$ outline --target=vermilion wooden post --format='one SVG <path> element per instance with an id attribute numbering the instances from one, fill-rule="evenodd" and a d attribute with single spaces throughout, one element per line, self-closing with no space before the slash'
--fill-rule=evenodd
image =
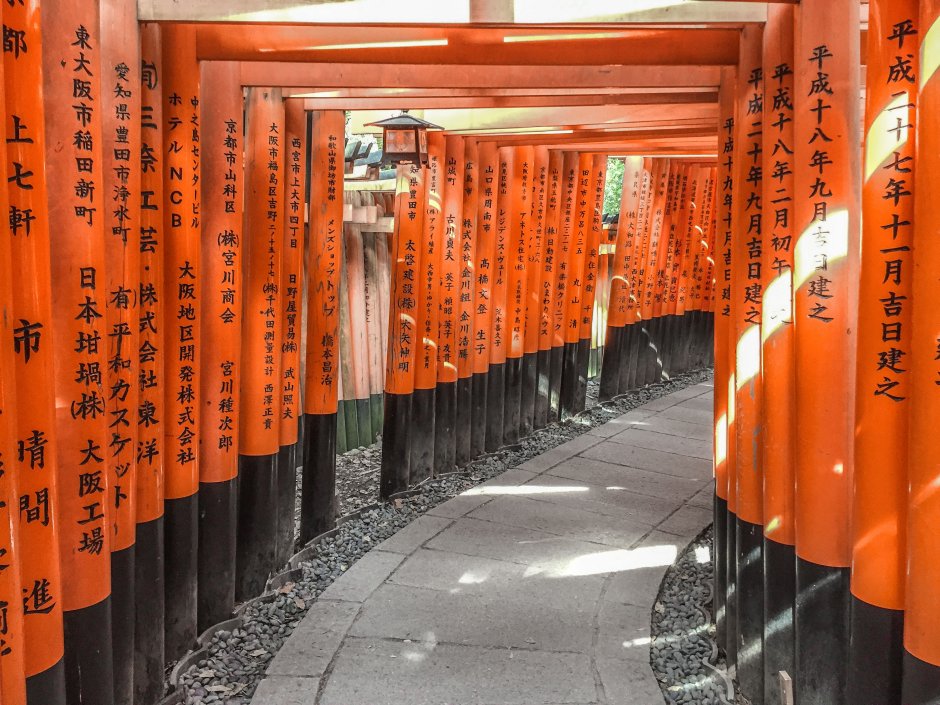
<path id="1" fill-rule="evenodd" d="M 339 368 L 338 322 L 339 310 L 339 275 L 343 218 L 343 187 L 342 167 L 344 116 L 343 111 L 313 111 L 310 144 L 309 246 L 306 265 L 308 279 L 306 361 L 304 387 L 304 462 L 300 542 L 304 543 L 334 526 L 336 515 L 335 481 L 337 388 Z M 385 496 L 385 455 L 383 450 L 382 492 Z M 393 434 L 384 433 L 385 444 L 392 443 Z M 389 423 L 389 411 L 387 407 L 385 424 Z M 387 391 L 394 391 L 387 381 Z"/>
<path id="2" fill-rule="evenodd" d="M 54 360 L 56 404 L 59 551 L 62 568 L 65 647 L 66 695 L 68 702 L 113 703 L 113 661 L 111 641 L 111 588 L 110 555 L 113 507 L 108 464 L 111 419 L 107 412 L 109 380 L 106 310 L 109 295 L 104 246 L 103 159 L 99 13 L 98 2 L 46 2 L 42 14 L 42 46 L 46 144 L 45 159 L 52 273 L 52 336 L 59 342 Z M 20 510 L 27 520 L 45 521 L 48 507 L 39 497 L 21 497 Z M 7 180 L 11 188 L 29 188 L 32 176 L 14 163 Z"/>
<path id="3" fill-rule="evenodd" d="M 409 487 L 411 444 L 414 437 L 411 414 L 416 370 L 422 353 L 421 332 L 417 322 L 421 284 L 421 262 L 425 209 L 424 204 L 427 170 L 419 165 L 398 166 L 396 191 L 395 230 L 390 253 L 392 260 L 388 334 L 389 338 L 386 360 L 385 404 L 380 494 L 385 497 Z"/>
<path id="4" fill-rule="evenodd" d="M 366 233 L 363 238 L 365 275 L 364 307 L 368 332 L 369 386 L 369 412 L 373 434 L 370 441 L 374 441 L 376 435 L 381 434 L 382 420 L 382 393 L 384 382 L 384 342 L 387 338 L 387 329 L 383 327 L 383 279 L 388 273 L 380 264 L 379 248 L 384 245 L 386 238 L 385 233 Z M 381 198 L 377 198 L 376 205 L 380 202 Z"/>
<path id="5" fill-rule="evenodd" d="M 671 333 L 668 312 L 668 284 L 671 273 L 671 265 L 676 238 L 676 218 L 683 175 L 684 166 L 682 162 L 675 161 L 670 163 L 665 199 L 663 203 L 661 233 L 653 295 L 653 318 L 650 325 L 655 353 L 655 364 L 653 372 L 654 381 L 660 381 L 668 377 L 667 364 L 667 351 L 670 346 Z"/>
<path id="6" fill-rule="evenodd" d="M 661 315 L 663 322 L 662 341 L 660 347 L 660 358 L 662 362 L 662 375 L 665 380 L 672 376 L 675 357 L 675 350 L 678 344 L 679 332 L 675 315 L 678 292 L 678 269 L 681 265 L 682 247 L 688 234 L 682 230 L 687 225 L 688 213 L 687 203 L 690 173 L 690 166 L 686 163 L 679 163 L 673 186 L 673 190 L 669 206 L 669 240 L 661 286 L 662 290 L 662 300 Z"/>
<path id="7" fill-rule="evenodd" d="M 202 310 L 203 336 L 212 343 L 201 348 L 203 410 L 200 423 L 201 451 L 199 478 L 198 631 L 229 618 L 234 607 L 238 510 L 238 472 L 242 327 L 244 306 L 242 284 L 243 260 L 244 138 L 243 99 L 236 63 L 202 62 L 201 67 L 202 99 L 201 184 L 203 289 Z"/>
<path id="8" fill-rule="evenodd" d="M 242 366 L 240 397 L 239 490 L 236 583 L 236 599 L 244 600 L 261 593 L 274 564 L 277 529 L 277 458 L 279 446 L 280 386 L 280 346 L 282 322 L 281 269 L 284 223 L 285 140 L 286 136 L 284 103 L 279 88 L 249 88 L 246 101 L 245 202 L 244 303 L 245 309 L 242 331 Z"/>
<path id="9" fill-rule="evenodd" d="M 164 264 L 165 307 L 168 323 L 164 331 L 166 385 L 164 438 L 166 494 L 165 561 L 166 621 L 166 659 L 175 659 L 191 648 L 197 632 L 198 495 L 199 424 L 201 411 L 200 388 L 200 308 L 202 283 L 199 207 L 199 74 L 195 51 L 195 28 L 173 25 L 162 29 L 163 93 L 164 236 L 166 240 Z"/>
<path id="10" fill-rule="evenodd" d="M 339 365 L 340 373 L 338 395 L 338 410 L 340 445 L 337 450 L 341 453 L 360 446 L 360 432 L 356 397 L 360 387 L 356 372 L 356 348 L 353 338 L 353 329 L 350 306 L 350 268 L 352 268 L 358 282 L 358 272 L 361 267 L 361 256 L 358 261 L 349 257 L 347 236 L 351 230 L 351 224 L 344 222 L 343 226 L 341 267 L 342 271 L 339 281 L 339 296 L 341 303 L 339 313 Z M 358 305 L 358 298 L 355 298 L 355 287 L 351 287 L 353 299 Z M 353 255 L 359 254 L 359 248 L 355 246 Z M 344 209 L 346 201 L 346 194 L 344 189 Z"/>
<path id="11" fill-rule="evenodd" d="M 371 444 L 371 417 L 368 411 L 368 400 L 367 337 L 364 300 L 365 281 L 363 236 L 361 230 L 347 223 L 344 227 L 344 263 L 345 275 L 342 280 L 342 288 L 345 292 L 346 305 L 341 312 L 341 336 L 347 347 L 343 352 L 344 382 L 347 363 L 349 370 L 349 381 L 344 410 L 348 413 L 347 431 L 350 449 Z"/>
<path id="12" fill-rule="evenodd" d="M 475 330 L 475 250 L 477 238 L 478 203 L 479 195 L 479 146 L 476 140 L 467 137 L 465 141 L 463 160 L 457 169 L 462 189 L 462 209 L 459 231 L 459 263 L 460 267 L 457 332 L 457 398 L 456 421 L 457 425 L 455 458 L 457 466 L 464 467 L 474 456 L 472 451 L 473 367 L 473 334 Z"/>
<path id="13" fill-rule="evenodd" d="M 165 613 L 164 568 L 164 467 L 167 461 L 163 429 L 170 421 L 165 412 L 164 331 L 167 325 L 164 301 L 164 252 L 167 245 L 163 217 L 163 141 L 162 65 L 159 24 L 147 23 L 141 26 L 141 72 L 139 88 L 141 96 L 141 139 L 140 160 L 141 202 L 139 227 L 140 249 L 139 298 L 139 399 L 137 412 L 138 438 L 136 453 L 136 505 L 134 702 L 155 702 L 163 693 Z"/>
<path id="14" fill-rule="evenodd" d="M 50 259 L 50 215 L 47 209 L 46 151 L 41 18 L 38 0 L 3 7 L 3 25 L 14 35 L 12 50 L 4 52 L 4 127 L 6 150 L 4 165 L 10 229 L 3 236 L 11 254 L 11 264 L 22 285 L 13 287 L 10 337 L 4 337 L 4 349 L 12 351 L 18 404 L 13 422 L 15 446 L 12 469 L 16 482 L 20 550 L 17 559 L 22 587 L 24 653 L 27 703 L 65 705 L 63 626 L 64 587 L 60 576 L 57 481 L 54 352 Z M 25 182 L 15 176 L 30 173 Z"/>
<path id="15" fill-rule="evenodd" d="M 286 101 L 284 149 L 285 153 L 284 185 L 285 189 L 283 244 L 280 293 L 283 320 L 281 342 L 279 451 L 277 479 L 278 513 L 277 542 L 277 566 L 283 566 L 293 553 L 295 542 L 294 511 L 296 492 L 297 467 L 300 463 L 299 450 L 299 429 L 301 393 L 300 382 L 300 341 L 302 332 L 303 260 L 304 253 L 307 140 L 307 118 L 301 100 L 295 99 Z"/>
<path id="16" fill-rule="evenodd" d="M 549 157 L 548 147 L 539 146 L 534 149 L 532 173 L 532 197 L 530 207 L 527 255 L 526 305 L 523 367 L 523 389 L 521 409 L 521 433 L 528 436 L 533 430 L 546 426 L 548 409 L 548 377 L 544 376 L 544 384 L 540 385 L 538 370 L 538 356 L 540 333 L 540 320 L 542 309 L 545 251 L 545 218 Z"/>
<path id="17" fill-rule="evenodd" d="M 862 259 L 860 272 L 853 521 L 852 527 L 851 634 L 847 702 L 869 705 L 899 701 L 902 681 L 904 587 L 907 555 L 908 427 L 910 401 L 911 318 L 913 246 L 915 126 L 920 40 L 916 0 L 896 2 L 873 1 L 869 6 L 862 216 Z M 895 325 L 899 332 L 896 340 L 884 341 L 884 331 Z"/>
<path id="18" fill-rule="evenodd" d="M 461 274 L 461 234 L 463 214 L 463 188 L 464 138 L 457 135 L 447 135 L 438 178 L 441 198 L 438 235 L 440 253 L 439 278 L 439 300 L 436 405 L 434 464 L 434 474 L 451 472 L 456 468 L 457 428 L 457 395 L 459 343 Z"/>
<path id="19" fill-rule="evenodd" d="M 793 115 L 794 111 L 794 11 L 792 7 L 778 5 L 770 8 L 764 35 L 763 66 L 764 87 L 763 152 L 763 226 L 761 347 L 762 351 L 762 447 L 764 522 L 763 561 L 764 583 L 764 622 L 775 627 L 764 631 L 764 690 L 766 703 L 777 697 L 777 673 L 781 670 L 793 675 L 793 614 L 795 579 L 794 528 L 794 433 L 796 417 L 794 366 L 792 293 L 794 241 L 793 218 L 793 171 L 801 166 L 794 161 Z"/>
<path id="20" fill-rule="evenodd" d="M 19 564 L 25 547 L 19 541 L 17 474 L 17 412 L 14 340 L 15 314 L 13 286 L 13 244 L 11 228 L 4 228 L 0 233 L 0 555 L 5 557 L 0 574 L 0 600 L 5 606 L 2 613 L 5 619 L 0 637 L 0 702 L 16 705 L 26 705 L 26 672 L 24 622 L 23 610 L 18 608 L 23 595 Z M 6 138 L 7 117 L 5 92 L 0 99 L 0 113 L 3 117 L 3 126 L 0 130 L 0 160 L 6 175 L 9 162 Z M 10 213 L 10 201 L 6 187 L 0 189 L 0 213 Z M 0 62 L 0 84 L 6 89 L 3 77 L 4 66 Z"/>
<path id="21" fill-rule="evenodd" d="M 140 154 L 141 142 L 140 43 L 136 12 L 131 4 L 117 0 L 102 0 L 100 12 L 103 152 L 103 188 L 110 198 L 103 209 L 108 297 L 106 311 L 108 338 L 108 405 L 110 436 L 108 461 L 111 485 L 113 530 L 111 563 L 112 583 L 112 638 L 116 702 L 133 702 L 136 522 L 136 452 L 138 440 L 140 313 L 139 281 L 140 271 Z"/>
<path id="22" fill-rule="evenodd" d="M 940 108 L 936 46 L 940 4 L 937 0 L 919 0 L 919 15 L 910 18 L 919 35 L 909 35 L 911 27 L 902 23 L 893 30 L 883 23 L 880 36 L 905 35 L 903 48 L 898 37 L 891 38 L 893 62 L 902 73 L 907 59 L 916 62 L 915 40 L 921 40 L 916 148 L 917 167 L 913 173 L 897 172 L 894 178 L 909 187 L 915 175 L 914 199 L 912 256 L 903 252 L 883 255 L 885 259 L 903 258 L 903 281 L 912 282 L 910 302 L 903 302 L 889 296 L 884 310 L 883 330 L 889 333 L 900 328 L 902 333 L 908 324 L 893 312 L 911 315 L 912 331 L 910 339 L 909 380 L 898 389 L 911 390 L 909 423 L 907 517 L 907 575 L 904 587 L 904 640 L 902 704 L 920 705 L 935 702 L 940 698 L 940 637 L 936 588 L 940 575 L 940 565 L 937 560 L 936 526 L 940 517 L 940 500 L 936 491 L 938 479 L 938 451 L 935 436 L 940 418 L 940 362 L 937 358 L 939 310 L 935 303 L 938 299 L 937 265 L 940 255 L 936 234 L 940 218 L 935 197 L 940 175 L 935 164 L 938 147 L 937 115 Z M 885 248 L 898 246 L 911 237 L 910 226 L 901 227 L 895 240 L 893 224 L 888 230 L 892 244 L 887 246 L 885 233 L 878 235 Z M 914 135 L 908 127 L 907 144 L 897 146 L 902 158 L 909 153 Z M 890 169 L 914 167 L 910 162 L 899 162 L 889 153 L 886 165 L 895 164 Z M 906 81 L 894 91 L 913 92 Z M 885 3 L 873 13 L 894 12 Z M 873 360 L 860 358 L 858 363 L 870 369 Z M 909 111 L 901 109 L 902 128 Z M 898 127 L 894 116 L 885 127 Z M 900 349 L 897 340 L 885 344 Z M 889 210 L 887 223 L 895 222 Z M 860 394 L 870 394 L 871 390 L 859 389 Z M 892 288 L 901 296 L 904 290 Z"/>
<path id="23" fill-rule="evenodd" d="M 512 147 L 500 147 L 498 151 L 498 188 L 492 227 L 495 232 L 491 297 L 492 315 L 489 341 L 490 359 L 490 369 L 488 375 L 487 405 L 486 450 L 492 452 L 503 446 L 505 429 L 504 421 L 506 381 L 506 359 L 509 337 L 507 320 L 509 263 L 510 255 L 510 222 L 512 186 L 515 154 Z"/>
<path id="24" fill-rule="evenodd" d="M 645 360 L 646 337 L 643 310 L 646 293 L 646 285 L 645 281 L 649 267 L 650 249 L 652 245 L 651 224 L 652 220 L 654 161 L 644 157 L 640 175 L 640 190 L 637 214 L 637 254 L 631 267 L 630 278 L 630 295 L 627 313 L 627 320 L 630 327 L 628 335 L 624 388 L 630 390 L 645 383 L 639 367 Z"/>
<path id="25" fill-rule="evenodd" d="M 545 183 L 544 214 L 542 223 L 543 235 L 542 260 L 539 266 L 542 271 L 540 275 L 540 288 L 538 292 L 539 311 L 538 328 L 538 360 L 537 364 L 538 394 L 536 399 L 535 422 L 537 428 L 550 424 L 552 404 L 551 374 L 553 345 L 555 333 L 554 324 L 555 285 L 558 269 L 560 241 L 558 229 L 559 217 L 559 204 L 563 165 L 563 153 L 556 150 L 549 150 Z"/>
<path id="26" fill-rule="evenodd" d="M 668 159 L 653 159 L 647 226 L 649 231 L 647 253 L 643 278 L 640 312 L 643 323 L 637 363 L 637 384 L 641 386 L 649 384 L 658 380 L 658 352 L 657 347 L 658 325 L 655 319 L 655 294 L 660 271 L 660 252 L 665 245 L 662 235 L 671 166 Z"/>
<path id="27" fill-rule="evenodd" d="M 572 220 L 570 212 L 574 199 L 574 191 L 577 166 L 577 154 L 573 152 L 552 152 L 556 155 L 557 169 L 556 204 L 553 209 L 551 221 L 554 229 L 554 274 L 551 292 L 550 327 L 550 342 L 551 348 L 549 374 L 549 422 L 560 420 L 561 398 L 561 383 L 564 364 L 564 340 L 565 324 L 564 317 L 566 296 L 565 287 L 567 281 L 570 250 Z"/>
<path id="28" fill-rule="evenodd" d="M 730 543 L 728 533 L 731 520 L 729 509 L 729 428 L 730 406 L 728 391 L 732 384 L 733 368 L 730 364 L 729 350 L 732 317 L 731 294 L 733 175 L 736 69 L 732 67 L 722 68 L 719 96 L 719 122 L 716 212 L 717 228 L 715 258 L 714 397 L 714 435 L 713 439 L 715 490 L 714 518 L 715 534 L 715 600 L 714 607 L 718 644 L 727 650 L 728 636 L 726 618 L 733 606 L 725 600 L 730 594 L 728 580 L 728 567 L 730 563 Z"/>
<path id="29" fill-rule="evenodd" d="M 504 443 L 516 443 L 520 436 L 524 342 L 527 233 L 530 225 L 532 164 L 534 155 L 532 147 L 513 147 L 513 161 L 509 175 L 508 212 L 506 216 L 506 269 L 507 273 L 506 322 L 506 370 L 503 433 Z"/>
<path id="30" fill-rule="evenodd" d="M 602 232 L 602 213 L 607 170 L 607 157 L 603 154 L 595 154 L 592 158 L 591 174 L 584 225 L 586 232 L 584 263 L 582 271 L 582 303 L 578 322 L 579 330 L 578 353 L 578 371 L 575 407 L 579 412 L 586 408 L 586 397 L 592 342 L 592 333 L 598 282 L 599 256 Z"/>
<path id="31" fill-rule="evenodd" d="M 844 410 L 854 408 L 856 294 L 859 240 L 860 128 L 859 101 L 859 4 L 848 0 L 803 0 L 797 16 L 795 48 L 795 223 L 794 308 L 797 394 L 796 451 L 796 512 L 797 594 L 795 621 L 796 651 L 796 698 L 803 705 L 846 703 L 851 506 L 854 418 Z"/>
<path id="32" fill-rule="evenodd" d="M 762 698 L 764 693 L 762 652 L 763 618 L 762 536 L 763 532 L 763 468 L 761 456 L 761 425 L 762 393 L 760 327 L 763 301 L 762 262 L 764 243 L 762 136 L 763 104 L 762 41 L 763 29 L 757 25 L 746 27 L 742 32 L 737 80 L 733 227 L 732 246 L 735 258 L 732 264 L 732 342 L 735 352 L 735 407 L 737 509 L 736 513 L 737 615 L 737 674 L 743 688 L 755 698 Z"/>
<path id="33" fill-rule="evenodd" d="M 677 250 L 673 268 L 675 298 L 673 314 L 677 317 L 675 325 L 677 337 L 673 344 L 675 350 L 672 352 L 670 374 L 686 371 L 694 362 L 694 354 L 702 341 L 695 339 L 696 330 L 693 324 L 695 313 L 693 306 L 694 286 L 693 269 L 703 236 L 702 221 L 704 210 L 704 199 L 707 170 L 693 165 L 688 167 L 686 183 L 686 200 L 680 216 L 680 221 L 678 225 L 681 241 L 677 243 Z"/>
<path id="34" fill-rule="evenodd" d="M 411 410 L 413 427 L 425 429 L 425 433 L 415 435 L 411 441 L 410 484 L 414 484 L 432 476 L 434 468 L 434 453 L 437 442 L 437 424 L 439 415 L 436 409 L 436 393 L 439 359 L 438 355 L 442 256 L 442 219 L 441 215 L 443 166 L 445 158 L 445 139 L 443 133 L 435 132 L 428 135 L 428 159 L 426 187 L 423 192 L 424 201 L 418 205 L 423 209 L 423 232 L 419 247 L 418 283 L 417 336 L 418 351 L 414 376 L 414 396 Z"/>
<path id="35" fill-rule="evenodd" d="M 475 457 L 488 450 L 486 441 L 491 338 L 493 313 L 493 288 L 496 269 L 495 250 L 496 236 L 495 219 L 499 182 L 499 159 L 495 141 L 481 141 L 478 145 L 479 168 L 476 236 L 475 240 L 474 301 L 474 330 L 472 342 L 473 374 L 472 391 L 471 454 Z"/>

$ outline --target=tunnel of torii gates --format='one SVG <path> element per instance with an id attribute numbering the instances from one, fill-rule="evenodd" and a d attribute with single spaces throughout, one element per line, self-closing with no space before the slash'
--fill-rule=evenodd
<path id="1" fill-rule="evenodd" d="M 143 1 L 117 0 L 7 0 L 3 5 L 3 224 L 0 246 L 0 697 L 2 705 L 153 704 L 162 698 L 164 669 L 192 647 L 199 631 L 230 617 L 234 605 L 259 594 L 296 549 L 333 526 L 338 422 L 382 430 L 381 495 L 387 497 L 583 410 L 596 311 L 607 317 L 600 382 L 601 401 L 689 369 L 715 364 L 715 607 L 719 640 L 752 702 L 779 703 L 779 673 L 790 675 L 799 705 L 940 703 L 940 443 L 940 215 L 935 194 L 940 187 L 940 0 L 803 0 L 802 4 L 656 0 L 609 14 L 610 4 L 476 0 L 431 4 Z M 370 193 L 344 177 L 346 120 L 409 108 L 448 129 L 428 133 L 428 164 L 398 165 L 394 183 Z M 609 156 L 625 159 L 618 224 L 602 223 L 601 205 Z M 296 472 L 302 475 L 300 532 L 293 531 Z"/>

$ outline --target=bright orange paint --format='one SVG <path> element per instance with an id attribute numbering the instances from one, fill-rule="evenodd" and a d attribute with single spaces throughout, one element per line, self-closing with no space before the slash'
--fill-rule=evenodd
<path id="1" fill-rule="evenodd" d="M 415 389 L 429 390 L 436 388 L 437 380 L 439 334 L 442 251 L 442 219 L 441 215 L 442 191 L 442 165 L 445 158 L 445 138 L 441 132 L 433 132 L 428 135 L 428 162 L 423 205 L 423 231 L 419 245 L 418 288 L 419 292 L 416 322 L 418 330 L 418 349 L 414 382 Z"/>
<path id="2" fill-rule="evenodd" d="M 461 170 L 463 191 L 459 247 L 460 255 L 459 259 L 460 267 L 459 306 L 457 336 L 457 358 L 458 374 L 461 379 L 469 378 L 474 372 L 473 334 L 476 328 L 475 315 L 475 293 L 474 282 L 476 275 L 475 261 L 476 257 L 478 210 L 478 203 L 480 195 L 480 179 L 479 146 L 475 139 L 466 139 L 463 162 Z"/>
<path id="3" fill-rule="evenodd" d="M 459 344 L 461 277 L 461 236 L 463 216 L 464 138 L 457 135 L 447 135 L 444 139 L 445 145 L 439 178 L 441 195 L 440 220 L 438 235 L 440 242 L 438 342 L 437 355 L 438 361 L 437 378 L 439 382 L 456 382 L 458 375 L 458 350 Z"/>
<path id="4" fill-rule="evenodd" d="M 473 373 L 482 375 L 488 371 L 490 363 L 490 348 L 494 311 L 493 296 L 496 272 L 496 220 L 500 166 L 497 148 L 494 142 L 482 142 L 478 144 L 479 167 L 479 189 L 475 251 L 475 319 L 473 341 Z"/>

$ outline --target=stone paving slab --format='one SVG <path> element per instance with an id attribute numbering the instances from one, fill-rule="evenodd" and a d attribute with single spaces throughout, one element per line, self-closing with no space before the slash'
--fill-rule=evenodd
<path id="1" fill-rule="evenodd" d="M 650 615 L 663 575 L 689 541 L 711 521 L 711 384 L 700 384 L 651 402 L 537 457 L 433 509 L 361 559 L 323 593 L 276 656 L 252 701 L 254 705 L 659 705 L 665 702 L 649 665 Z"/>

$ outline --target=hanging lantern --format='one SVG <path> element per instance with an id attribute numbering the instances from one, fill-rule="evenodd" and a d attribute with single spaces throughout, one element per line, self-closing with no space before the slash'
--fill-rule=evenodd
<path id="1" fill-rule="evenodd" d="M 419 164 L 427 165 L 427 129 L 443 129 L 443 128 L 411 115 L 407 111 L 403 111 L 400 115 L 366 125 L 383 127 L 383 164 L 387 165 L 402 164 Z"/>

